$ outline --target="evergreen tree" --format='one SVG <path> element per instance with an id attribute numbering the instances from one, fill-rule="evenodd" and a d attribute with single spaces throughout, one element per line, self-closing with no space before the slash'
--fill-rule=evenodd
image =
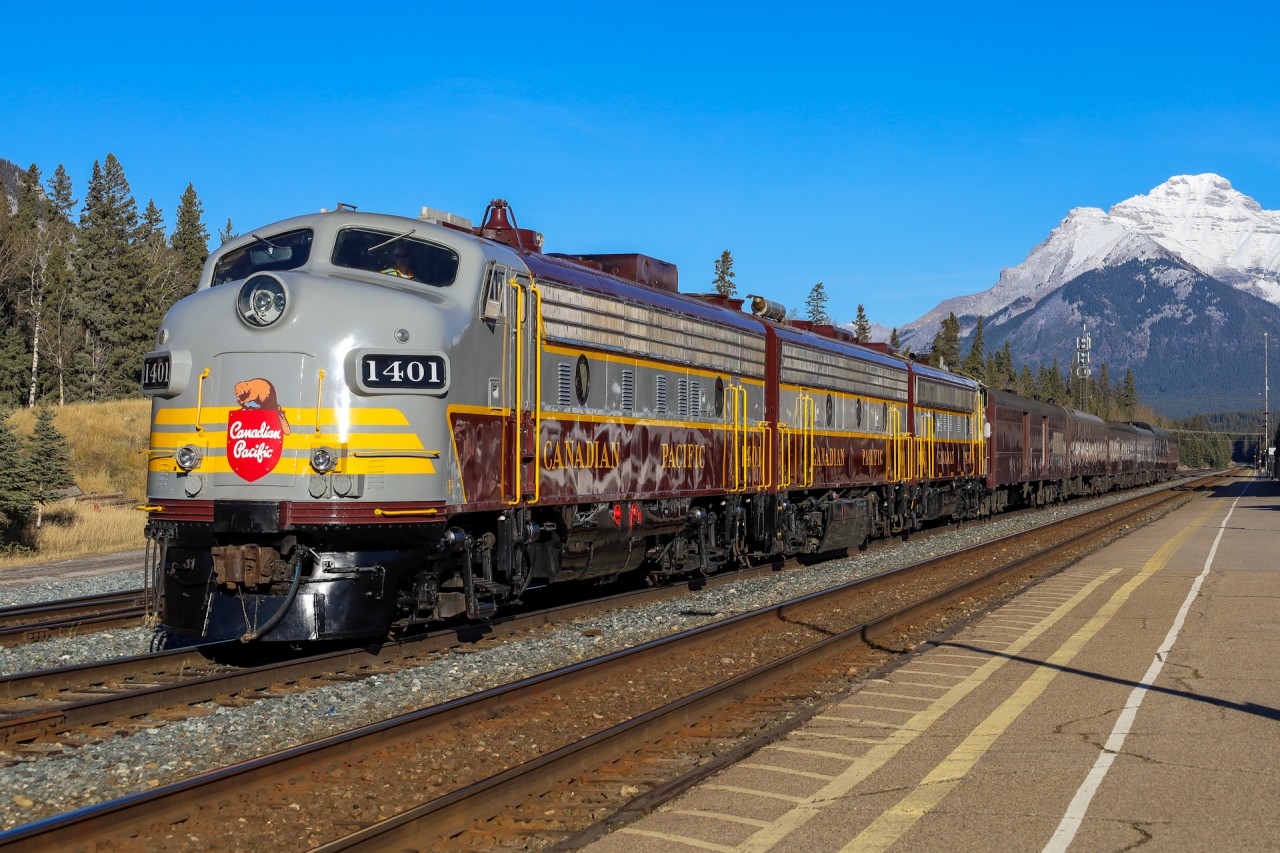
<path id="1" fill-rule="evenodd" d="M 175 228 L 171 240 L 171 247 L 177 256 L 176 269 L 178 295 L 184 296 L 195 291 L 205 262 L 209 254 L 208 245 L 209 235 L 202 220 L 203 208 L 191 183 L 183 193 L 177 213 Z"/>
<path id="2" fill-rule="evenodd" d="M 8 539 L 12 541 L 20 528 L 30 516 L 33 506 L 30 471 L 27 466 L 28 457 L 23 451 L 20 441 L 8 422 L 9 412 L 0 412 L 0 511 L 7 526 Z"/>
<path id="3" fill-rule="evenodd" d="M 135 379 L 131 369 L 148 347 L 138 348 L 134 345 L 139 335 L 137 318 L 148 298 L 142 286 L 139 257 L 132 243 L 138 229 L 137 209 L 122 167 L 113 154 L 108 154 L 102 166 L 95 160 L 80 220 L 77 270 L 81 283 L 79 314 L 86 323 L 85 345 L 77 361 L 78 396 L 91 400 L 110 398 L 132 390 Z M 149 327 L 140 334 L 149 339 L 155 331 Z"/>
<path id="4" fill-rule="evenodd" d="M 221 243 L 224 244 L 234 239 L 237 235 L 233 227 L 232 220 L 228 217 L 225 227 L 219 231 L 218 237 Z"/>
<path id="5" fill-rule="evenodd" d="M 1116 393 L 1116 406 L 1119 418 L 1126 421 L 1134 418 L 1136 409 L 1138 405 L 1138 398 L 1132 370 L 1128 369 L 1125 374 L 1123 384 Z"/>
<path id="6" fill-rule="evenodd" d="M 1017 388 L 1018 378 L 1013 359 L 1010 342 L 1006 341 L 1003 347 L 990 355 L 987 364 L 986 382 L 990 387 L 1012 392 Z"/>
<path id="7" fill-rule="evenodd" d="M 986 382 L 985 370 L 984 317 L 979 315 L 975 328 L 970 350 L 963 363 L 963 370 L 968 376 Z"/>
<path id="8" fill-rule="evenodd" d="M 960 355 L 959 322 L 953 311 L 947 318 L 943 320 L 940 328 L 934 339 L 930 359 L 931 365 L 952 368 L 960 366 Z"/>
<path id="9" fill-rule="evenodd" d="M 187 293 L 180 281 L 181 258 L 165 238 L 162 212 L 155 204 L 150 199 L 132 243 L 139 254 L 141 284 L 147 299 L 136 307 L 137 324 L 146 332 L 146 336 L 139 336 L 135 342 L 145 350 L 150 348 L 150 340 L 158 328 L 168 307 Z"/>
<path id="10" fill-rule="evenodd" d="M 25 334 L 20 324 L 14 302 L 14 293 L 18 283 L 25 250 L 25 237 L 14 216 L 4 195 L 0 193 L 0 243 L 0 405 L 17 405 L 21 399 L 21 392 L 24 386 Z"/>
<path id="11" fill-rule="evenodd" d="M 1032 399 L 1038 399 L 1038 391 L 1035 380 L 1030 367 L 1028 364 L 1024 364 L 1022 368 L 1019 380 L 1017 392 L 1020 395 Z"/>
<path id="12" fill-rule="evenodd" d="M 828 303 L 828 297 L 823 282 L 818 282 L 812 288 L 805 302 L 808 320 L 816 324 L 828 324 L 832 321 L 827 309 Z"/>
<path id="13" fill-rule="evenodd" d="M 66 489 L 75 484 L 70 470 L 69 449 L 66 439 L 54 425 L 54 412 L 45 406 L 37 409 L 35 428 L 28 445 L 29 473 L 32 497 L 35 505 L 35 526 L 38 531 L 41 527 L 45 505 L 60 499 Z"/>
<path id="14" fill-rule="evenodd" d="M 1055 391 L 1055 380 L 1059 380 L 1055 370 L 1052 373 L 1046 365 L 1041 365 L 1037 368 L 1036 375 L 1036 382 L 1035 384 L 1037 392 L 1035 399 L 1047 402 L 1053 402 Z"/>
<path id="15" fill-rule="evenodd" d="M 1087 377 L 1078 375 L 1072 367 L 1068 366 L 1067 371 L 1067 385 L 1068 405 L 1082 411 L 1088 411 L 1089 401 L 1088 384 Z"/>
<path id="16" fill-rule="evenodd" d="M 1051 380 L 1050 393 L 1046 401 L 1061 405 L 1066 405 L 1070 402 L 1067 383 L 1063 378 L 1059 362 L 1055 355 L 1050 370 Z"/>
<path id="17" fill-rule="evenodd" d="M 863 304 L 859 303 L 856 310 L 856 315 L 854 323 L 854 334 L 860 342 L 866 342 L 871 340 L 872 330 Z"/>
<path id="18" fill-rule="evenodd" d="M 726 297 L 735 297 L 737 290 L 733 280 L 735 276 L 733 269 L 733 260 L 730 250 L 726 249 L 715 262 L 713 284 L 717 293 Z M 228 232 L 231 227 L 230 220 L 228 220 Z"/>
<path id="19" fill-rule="evenodd" d="M 41 188 L 41 171 L 34 162 L 25 173 L 20 176 L 17 200 L 17 209 L 14 216 L 15 223 L 21 230 L 34 230 L 41 218 L 42 209 Z"/>
<path id="20" fill-rule="evenodd" d="M 1112 391 L 1109 374 L 1108 366 L 1104 361 L 1100 368 L 1100 372 L 1094 396 L 1095 402 L 1094 408 L 1097 415 L 1104 418 L 1111 418 L 1112 398 Z"/>
<path id="21" fill-rule="evenodd" d="M 891 330 L 891 334 L 889 340 L 889 346 L 894 352 L 898 352 L 902 349 L 897 327 L 895 327 Z"/>

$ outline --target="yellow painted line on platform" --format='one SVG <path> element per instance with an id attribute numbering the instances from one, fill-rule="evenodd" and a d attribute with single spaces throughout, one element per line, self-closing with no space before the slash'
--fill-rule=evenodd
<path id="1" fill-rule="evenodd" d="M 835 776 L 831 774 L 825 774 L 809 771 L 805 771 L 769 764 L 743 762 L 738 765 L 739 767 L 762 770 L 787 775 L 827 782 L 833 780 Z"/>
<path id="2" fill-rule="evenodd" d="M 886 850 L 955 788 L 1001 736 L 1095 636 L 1110 623 L 1121 607 L 1146 580 L 1165 567 L 1170 557 L 1217 507 L 1211 503 L 1196 521 L 1184 527 L 1156 551 L 1139 572 L 1129 580 L 1077 631 L 1073 634 L 997 708 L 981 723 L 899 803 L 881 815 L 842 849 L 842 853 Z"/>
<path id="3" fill-rule="evenodd" d="M 733 847 L 702 841 L 695 838 L 647 830 L 642 830 L 630 827 L 626 827 L 618 831 L 621 833 L 658 839 L 663 841 L 676 843 L 699 849 L 718 851 L 725 853 L 732 853 Z"/>
<path id="4" fill-rule="evenodd" d="M 806 798 L 773 792 L 721 784 L 707 784 L 707 789 L 760 797 L 797 804 L 804 802 Z"/>
<path id="5" fill-rule="evenodd" d="M 932 701 L 933 697 L 923 696 L 915 696 L 907 694 L 901 694 L 867 690 L 859 690 L 859 696 L 873 696 L 887 698 L 897 698 L 915 701 Z"/>
<path id="6" fill-rule="evenodd" d="M 829 751 L 786 746 L 771 745 L 764 748 L 762 751 L 777 751 L 781 752 L 815 756 L 847 761 L 854 757 L 847 753 L 841 753 Z M 761 822 L 761 826 L 767 825 L 766 822 Z"/>
<path id="7" fill-rule="evenodd" d="M 719 812 L 695 809 L 671 809 L 664 810 L 663 814 L 675 814 L 712 819 L 758 827 L 767 825 L 767 821 Z"/>
<path id="8" fill-rule="evenodd" d="M 961 682 L 952 686 L 930 706 L 905 723 L 885 739 L 879 741 L 835 780 L 738 845 L 738 850 L 760 853 L 771 849 L 809 821 L 821 814 L 828 804 L 841 801 L 860 783 L 891 760 L 944 715 L 1009 661 L 1089 598 L 1098 588 L 1123 570 L 1114 568 L 1096 576 L 1016 641 L 1007 645 L 1005 653 L 990 660 Z M 801 729 L 792 734 L 839 738 L 848 737 Z M 1211 506 L 1200 519 L 1184 528 L 1186 536 L 1213 510 Z"/>
<path id="9" fill-rule="evenodd" d="M 835 715 L 820 714 L 822 715 L 815 715 L 812 719 L 819 720 L 840 722 L 877 728 L 896 729 L 899 724 L 880 721 L 869 720 L 862 718 L 846 717 Z"/>

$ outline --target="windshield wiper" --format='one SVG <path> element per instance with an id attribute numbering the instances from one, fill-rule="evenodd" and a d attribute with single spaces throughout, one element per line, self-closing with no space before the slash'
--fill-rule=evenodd
<path id="1" fill-rule="evenodd" d="M 375 251 L 414 234 L 416 230 L 412 229 L 404 233 L 394 236 L 383 242 L 370 247 L 365 251 L 370 252 Z"/>

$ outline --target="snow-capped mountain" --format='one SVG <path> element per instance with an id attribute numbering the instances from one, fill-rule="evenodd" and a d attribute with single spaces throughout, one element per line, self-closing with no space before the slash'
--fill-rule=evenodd
<path id="1" fill-rule="evenodd" d="M 1148 193 L 1123 201 L 1106 212 L 1096 208 L 1075 208 L 1019 266 L 1003 270 L 996 285 L 985 292 L 947 300 L 899 332 L 905 346 L 918 351 L 927 350 L 943 318 L 954 311 L 968 339 L 980 314 L 985 317 L 985 345 L 988 353 L 1009 342 L 1017 361 L 1034 365 L 1069 365 L 1075 357 L 1075 339 L 1086 323 L 1093 341 L 1092 365 L 1096 375 L 1105 362 L 1112 382 L 1132 368 L 1141 398 L 1159 410 L 1174 416 L 1204 411 L 1261 410 L 1263 332 L 1280 342 L 1280 212 L 1264 210 L 1218 175 L 1176 176 Z"/>
<path id="2" fill-rule="evenodd" d="M 1253 199 L 1235 190 L 1226 179 L 1214 174 L 1175 176 L 1146 194 L 1124 200 L 1105 212 L 1097 208 L 1075 208 L 1019 266 L 1003 269 L 995 286 L 985 292 L 946 300 L 899 332 L 905 344 L 919 351 L 928 347 L 943 318 L 952 312 L 962 319 L 962 331 L 969 333 L 978 315 L 987 316 L 989 325 L 1006 322 L 1037 305 L 1044 298 L 1083 273 L 1121 265 L 1131 260 L 1176 259 L 1207 275 L 1280 306 L 1280 211 L 1266 211 Z"/>

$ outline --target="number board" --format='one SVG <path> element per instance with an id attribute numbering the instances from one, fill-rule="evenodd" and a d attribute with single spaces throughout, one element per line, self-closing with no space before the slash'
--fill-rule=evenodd
<path id="1" fill-rule="evenodd" d="M 447 360 L 441 355 L 418 355 L 366 353 L 361 356 L 361 383 L 369 389 L 393 389 L 439 391 L 444 390 L 448 384 Z"/>
<path id="2" fill-rule="evenodd" d="M 141 386 L 143 391 L 161 391 L 169 389 L 171 370 L 170 354 L 147 356 L 144 360 Z"/>

